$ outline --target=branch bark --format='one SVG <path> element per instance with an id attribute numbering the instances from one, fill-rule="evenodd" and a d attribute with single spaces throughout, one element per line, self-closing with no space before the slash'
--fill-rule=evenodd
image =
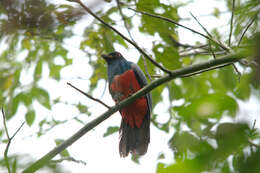
<path id="1" fill-rule="evenodd" d="M 66 84 L 70 86 L 81 93 L 90 99 L 95 101 L 101 104 L 107 108 L 109 109 L 112 108 L 100 100 L 96 98 L 95 98 L 88 94 L 79 89 L 70 83 L 69 82 Z"/>
<path id="2" fill-rule="evenodd" d="M 202 36 L 203 37 L 215 43 L 220 46 L 223 50 L 228 51 L 229 51 L 229 48 L 228 48 L 222 44 L 221 44 L 217 41 L 210 37 L 197 31 L 193 29 L 183 25 L 169 18 L 162 16 L 148 13 L 143 11 L 139 11 L 135 9 L 129 8 L 128 9 L 135 11 L 137 13 L 141 13 L 141 14 L 156 18 L 163 20 L 176 25 L 191 31 L 192 32 Z"/>
<path id="3" fill-rule="evenodd" d="M 95 14 L 80 0 L 69 0 L 69 1 L 78 3 L 78 4 L 84 8 L 86 12 L 87 12 L 96 19 L 100 22 L 107 27 L 112 30 L 125 40 L 132 45 L 143 55 L 153 64 L 163 71 L 167 73 L 170 73 L 170 70 L 167 69 L 158 63 L 153 59 L 140 47 L 134 42 L 125 36 L 120 32 L 112 26 L 107 23 L 102 19 Z"/>
<path id="4" fill-rule="evenodd" d="M 221 57 L 223 58 L 216 59 L 202 63 L 193 65 L 176 70 L 172 71 L 165 76 L 153 81 L 148 85 L 143 88 L 134 94 L 130 97 L 122 101 L 92 121 L 88 123 L 77 132 L 68 139 L 58 146 L 53 149 L 48 153 L 27 168 L 22 173 L 31 173 L 36 171 L 48 163 L 51 159 L 75 142 L 89 131 L 94 128 L 113 114 L 124 107 L 133 102 L 137 99 L 146 94 L 157 87 L 174 79 L 180 77 L 184 77 L 188 75 L 201 73 L 208 69 L 216 68 L 220 66 L 237 62 L 242 58 L 248 57 L 246 53 L 237 53 L 235 54 L 231 54 Z"/>

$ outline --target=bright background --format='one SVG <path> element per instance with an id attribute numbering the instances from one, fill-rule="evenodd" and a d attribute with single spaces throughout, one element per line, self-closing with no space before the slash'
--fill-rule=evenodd
<path id="1" fill-rule="evenodd" d="M 164 152 L 166 157 L 159 162 L 170 163 L 173 159 L 172 153 L 168 148 L 168 140 L 174 132 L 170 130 L 169 134 L 162 132 L 151 124 L 151 140 L 147 154 L 140 159 L 140 164 L 133 163 L 130 157 L 124 159 L 119 157 L 118 149 L 119 135 L 116 133 L 104 138 L 103 136 L 108 126 L 119 126 L 121 119 L 119 113 L 117 113 L 88 133 L 68 148 L 70 155 L 76 159 L 86 162 L 86 165 L 65 161 L 59 164 L 67 170 L 78 173 L 89 172 L 111 172 L 116 173 L 151 172 L 155 172 L 158 161 L 159 153 Z M 48 75 L 44 76 L 40 85 L 48 89 L 50 95 L 53 99 L 60 96 L 62 101 L 76 103 L 80 102 L 88 107 L 93 116 L 89 117 L 80 114 L 85 123 L 89 122 L 106 111 L 106 108 L 82 95 L 67 85 L 66 83 L 70 82 L 82 90 L 88 90 L 89 78 L 92 72 L 91 66 L 89 66 L 86 55 L 79 48 L 85 26 L 89 24 L 93 19 L 91 16 L 87 15 L 75 26 L 74 32 L 75 36 L 71 39 L 65 41 L 64 45 L 69 49 L 69 57 L 73 58 L 73 64 L 63 69 L 61 74 L 62 80 L 59 82 L 49 79 Z M 75 121 L 70 121 L 64 124 L 59 125 L 48 132 L 44 135 L 38 138 L 36 133 L 39 131 L 38 123 L 45 118 L 51 119 L 62 120 L 69 119 L 79 115 L 79 111 L 73 106 L 61 104 L 57 104 L 49 111 L 39 104 L 35 103 L 37 110 L 37 118 L 33 126 L 24 126 L 14 139 L 9 150 L 9 155 L 19 153 L 32 155 L 37 160 L 56 146 L 54 140 L 58 138 L 67 139 L 83 126 Z M 214 18 L 206 15 L 212 13 L 215 7 L 223 11 L 227 11 L 224 1 L 213 1 L 197 0 L 189 5 L 179 9 L 179 14 L 181 18 L 189 18 L 189 20 L 184 20 L 181 23 L 203 33 L 203 29 L 191 18 L 189 11 L 198 16 L 199 21 L 210 30 L 215 27 L 221 27 L 228 23 L 230 17 L 230 13 L 222 13 L 219 19 Z M 245 103 L 241 102 L 241 114 L 245 115 L 245 111 L 249 117 L 236 116 L 236 121 L 246 120 L 248 122 L 252 122 L 256 119 L 257 127 L 260 127 L 260 117 L 259 119 L 260 107 L 256 98 L 252 97 L 249 101 Z M 100 99 L 109 105 L 114 105 L 107 88 L 107 84 L 104 80 L 99 82 L 98 88 L 94 92 L 93 96 Z M 14 119 L 8 122 L 9 134 L 13 134 L 24 120 L 24 115 L 26 111 L 25 107 L 20 106 L 17 114 Z M 168 100 L 164 99 L 164 101 L 158 104 L 154 109 L 154 113 L 158 114 L 158 122 L 166 122 L 169 117 L 167 111 Z M 197 40 L 201 41 L 204 39 L 199 36 L 195 35 L 189 31 L 179 28 L 180 42 L 183 43 L 193 44 Z M 137 62 L 138 53 L 134 48 L 127 52 L 123 47 L 118 45 L 116 49 L 124 55 L 128 60 Z M 138 33 L 136 29 L 132 34 L 140 46 L 148 49 L 151 45 L 149 39 Z M 85 1 L 86 5 L 96 3 L 93 9 L 94 11 L 115 4 L 92 0 L 93 1 Z M 29 70 L 23 74 L 22 82 L 25 86 L 33 80 L 29 74 L 33 72 Z M 126 34 L 123 24 L 116 26 L 122 33 Z M 5 144 L 0 144 L 0 153 L 4 153 Z M 74 4 L 65 1 L 56 0 L 56 4 L 63 3 Z M 27 52 L 23 52 L 18 55 L 22 58 L 26 56 Z M 6 49 L 4 43 L 1 43 L 0 50 Z M 43 69 L 43 74 L 48 74 L 47 67 Z M 167 98 L 167 91 L 163 91 L 164 98 Z M 43 169 L 38 172 L 49 172 Z M 228 30 L 224 26 L 223 31 Z M 164 0 L 162 2 L 168 3 L 168 1 Z M 57 62 L 61 61 L 57 57 Z M 6 170 L 0 170 L 2 172 L 6 172 Z M 1 119 L 0 124 L 3 124 Z M 229 119 L 224 120 L 229 122 Z M 59 159 L 59 156 L 54 158 Z M 138 21 L 136 25 L 138 28 Z"/>

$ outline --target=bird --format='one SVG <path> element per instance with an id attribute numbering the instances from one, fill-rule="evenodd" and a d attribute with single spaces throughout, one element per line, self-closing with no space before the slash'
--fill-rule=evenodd
<path id="1" fill-rule="evenodd" d="M 152 99 L 150 93 L 146 94 L 146 95 L 139 98 L 132 103 L 123 108 L 119 110 L 122 118 L 119 130 L 119 151 L 120 157 L 127 157 L 129 153 L 140 156 L 146 154 L 150 140 L 150 120 L 152 109 Z M 145 75 L 138 65 L 132 62 L 126 60 L 120 53 L 115 51 L 108 54 L 102 54 L 101 57 L 106 61 L 107 65 L 107 71 L 109 87 L 109 91 L 113 99 L 116 104 L 132 95 L 143 87 L 148 84 Z"/>

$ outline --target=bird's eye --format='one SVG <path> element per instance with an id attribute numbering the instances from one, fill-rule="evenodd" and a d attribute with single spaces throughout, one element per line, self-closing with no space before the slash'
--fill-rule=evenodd
<path id="1" fill-rule="evenodd" d="M 120 57 L 122 55 L 120 53 L 116 52 L 116 57 Z"/>

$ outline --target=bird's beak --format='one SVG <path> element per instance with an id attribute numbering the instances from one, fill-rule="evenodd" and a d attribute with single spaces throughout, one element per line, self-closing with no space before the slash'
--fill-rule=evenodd
<path id="1" fill-rule="evenodd" d="M 101 57 L 107 61 L 112 58 L 111 57 L 111 56 L 104 54 L 102 54 Z"/>

